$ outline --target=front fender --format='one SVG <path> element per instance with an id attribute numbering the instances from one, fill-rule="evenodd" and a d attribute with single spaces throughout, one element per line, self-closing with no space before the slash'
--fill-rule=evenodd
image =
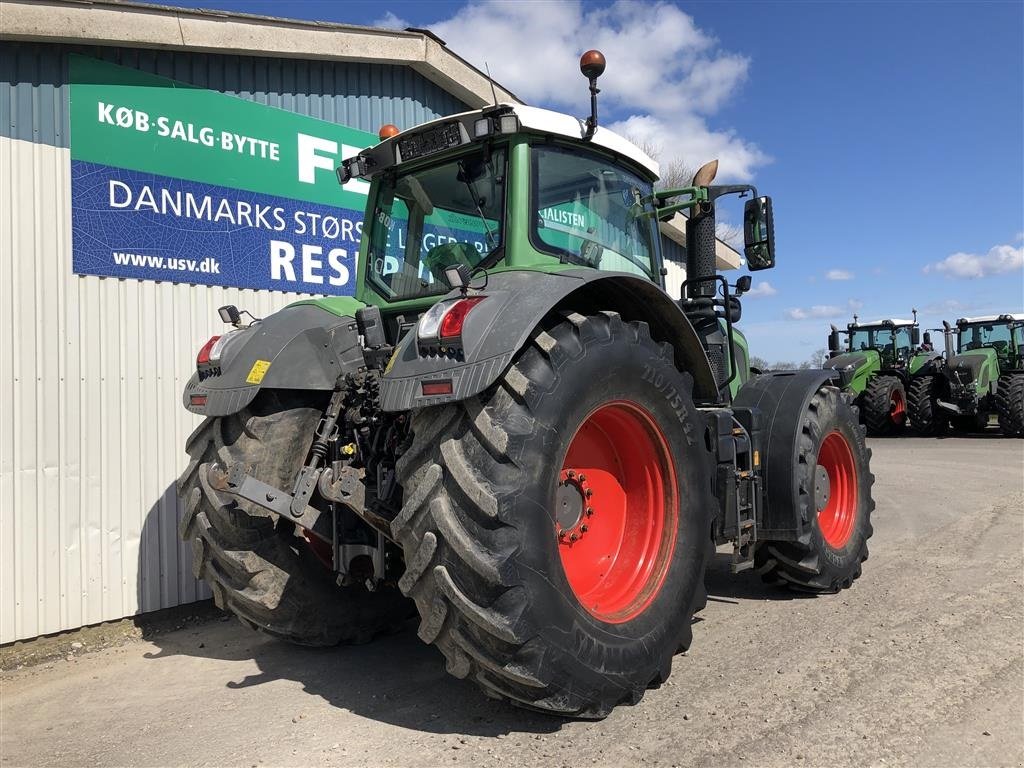
<path id="1" fill-rule="evenodd" d="M 824 385 L 840 386 L 839 371 L 830 369 L 820 370 L 807 370 L 765 373 L 752 379 L 740 388 L 733 405 L 735 411 L 747 410 L 758 413 L 758 422 L 761 427 L 763 443 L 764 510 L 758 538 L 781 540 L 797 539 L 809 521 L 803 520 L 796 501 L 799 497 L 799 474 L 793 470 L 798 463 L 804 416 L 815 393 Z"/>
<path id="2" fill-rule="evenodd" d="M 182 395 L 186 410 L 205 416 L 222 416 L 237 412 L 252 402 L 260 390 L 266 388 L 331 391 L 341 373 L 357 370 L 364 362 L 355 321 L 352 317 L 339 316 L 314 304 L 296 304 L 287 307 L 248 327 L 234 333 L 225 346 L 219 366 L 202 375 L 193 374 Z"/>
<path id="3" fill-rule="evenodd" d="M 486 298 L 468 314 L 462 335 L 463 351 L 462 360 L 421 354 L 414 331 L 408 334 L 398 347 L 381 384 L 381 401 L 384 411 L 401 411 L 465 399 L 483 391 L 498 379 L 544 317 L 561 308 L 580 312 L 617 311 L 627 320 L 646 320 L 655 339 L 667 341 L 675 348 L 677 365 L 694 376 L 694 398 L 712 400 L 717 396 L 716 384 L 701 343 L 681 309 L 660 287 L 635 275 L 580 269 L 552 273 L 524 270 L 491 273 L 485 288 L 471 293 Z M 437 379 L 452 380 L 452 394 L 439 396 L 422 396 L 421 383 Z M 458 298 L 458 292 L 452 292 L 445 298 Z"/>

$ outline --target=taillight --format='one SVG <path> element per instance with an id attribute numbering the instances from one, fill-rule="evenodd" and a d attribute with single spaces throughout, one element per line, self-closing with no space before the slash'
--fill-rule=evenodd
<path id="1" fill-rule="evenodd" d="M 198 354 L 196 360 L 197 366 L 215 366 L 219 365 L 222 353 L 227 341 L 232 335 L 239 331 L 231 331 L 222 335 L 214 335 L 203 345 Z"/>
<path id="2" fill-rule="evenodd" d="M 449 340 L 456 339 L 461 335 L 466 318 L 474 307 L 484 300 L 484 296 L 479 296 L 440 302 L 429 309 L 420 319 L 417 330 L 417 338 L 424 343 L 435 343 L 441 340 Z"/>
<path id="3" fill-rule="evenodd" d="M 464 323 L 469 313 L 485 297 L 473 297 L 459 300 L 443 316 L 440 325 L 439 335 L 441 339 L 449 339 L 461 336 Z"/>
<path id="4" fill-rule="evenodd" d="M 196 360 L 197 366 L 205 366 L 211 364 L 211 354 L 214 347 L 221 338 L 221 335 L 214 335 L 202 346 L 197 355 Z"/>

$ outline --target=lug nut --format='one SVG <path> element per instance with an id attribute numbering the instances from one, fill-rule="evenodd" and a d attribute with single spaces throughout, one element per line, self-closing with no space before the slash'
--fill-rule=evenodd
<path id="1" fill-rule="evenodd" d="M 585 525 L 582 525 L 580 529 L 581 533 L 586 533 L 588 530 L 588 526 L 584 524 Z"/>
<path id="2" fill-rule="evenodd" d="M 579 476 L 579 480 L 580 482 L 584 482 L 586 481 L 586 477 L 584 474 L 580 474 Z"/>
<path id="3" fill-rule="evenodd" d="M 587 488 L 585 492 L 585 497 L 590 498 L 591 497 L 593 493 L 591 489 Z"/>
<path id="4" fill-rule="evenodd" d="M 571 479 L 575 478 L 575 471 L 571 469 L 567 471 L 567 479 Z"/>
<path id="5" fill-rule="evenodd" d="M 591 507 L 587 507 L 586 512 L 586 514 L 588 517 L 593 515 L 595 510 Z"/>
<path id="6" fill-rule="evenodd" d="M 570 541 L 571 541 L 575 542 L 578 538 L 577 534 L 573 533 L 570 537 Z"/>

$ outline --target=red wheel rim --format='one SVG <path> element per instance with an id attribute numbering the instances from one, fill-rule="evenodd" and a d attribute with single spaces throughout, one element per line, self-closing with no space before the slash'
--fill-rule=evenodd
<path id="1" fill-rule="evenodd" d="M 906 417 L 906 405 L 904 395 L 902 391 L 898 389 L 893 389 L 890 398 L 890 417 L 894 424 L 904 424 Z"/>
<path id="2" fill-rule="evenodd" d="M 675 545 L 678 521 L 675 466 L 663 434 L 649 413 L 634 403 L 617 401 L 599 407 L 585 419 L 572 438 L 561 469 L 556 497 L 556 532 L 561 563 L 571 589 L 582 606 L 594 617 L 607 623 L 621 623 L 636 618 L 654 601 L 664 581 Z"/>
<path id="3" fill-rule="evenodd" d="M 858 496 L 857 474 L 852 451 L 846 438 L 839 431 L 833 431 L 827 435 L 819 450 L 817 463 L 826 473 L 828 477 L 829 493 L 827 503 L 818 513 L 818 524 L 825 542 L 835 549 L 842 549 L 851 537 L 856 525 Z"/>

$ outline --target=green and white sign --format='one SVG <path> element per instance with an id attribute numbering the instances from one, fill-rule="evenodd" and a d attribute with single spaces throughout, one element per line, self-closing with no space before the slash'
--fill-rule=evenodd
<path id="1" fill-rule="evenodd" d="M 376 142 L 372 134 L 77 55 L 71 57 L 71 124 L 73 263 L 75 273 L 341 295 L 352 294 L 355 282 L 355 265 L 368 184 L 356 180 L 340 188 L 334 171 L 343 159 Z"/>

